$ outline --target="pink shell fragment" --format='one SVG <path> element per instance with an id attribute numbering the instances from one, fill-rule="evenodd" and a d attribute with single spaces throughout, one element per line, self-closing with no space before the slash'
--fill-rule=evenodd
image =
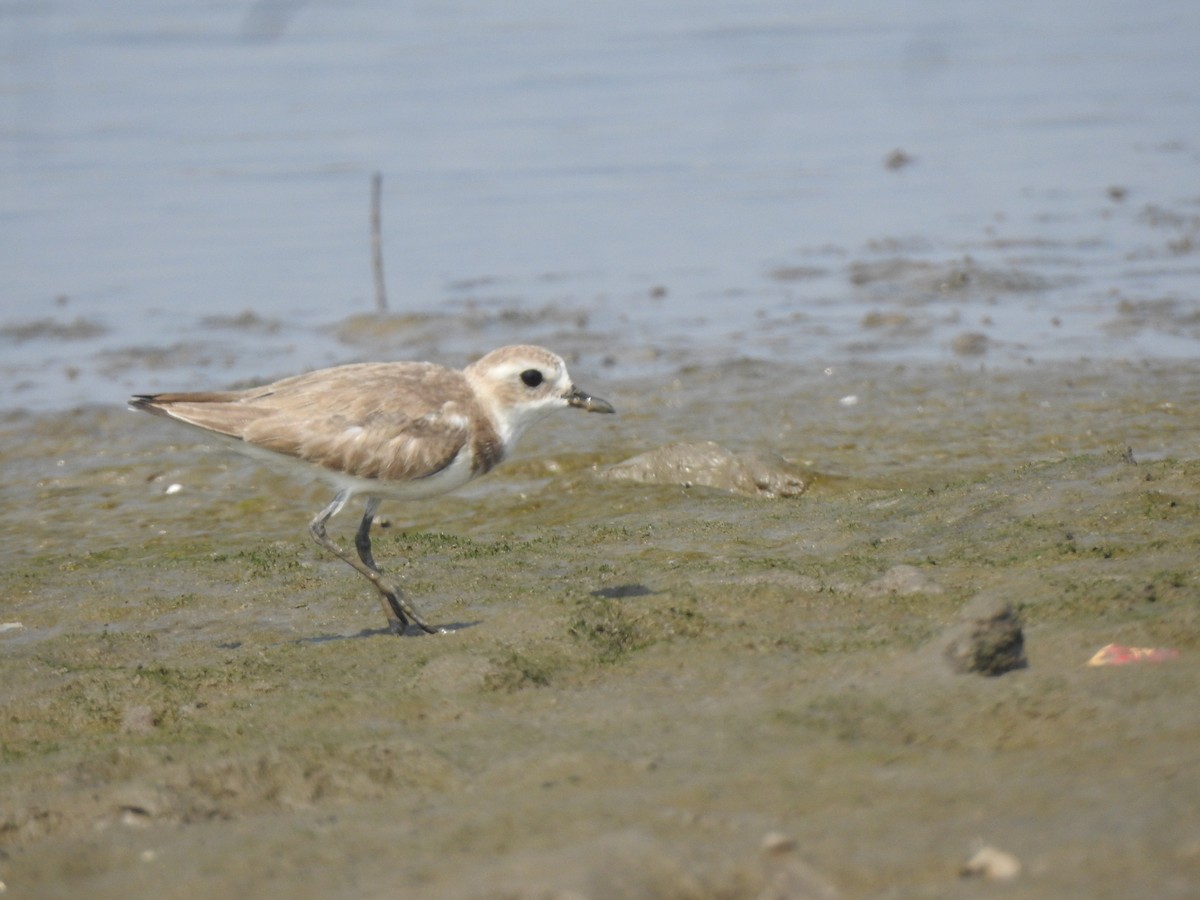
<path id="1" fill-rule="evenodd" d="M 1114 666 L 1135 663 L 1156 663 L 1175 659 L 1179 657 L 1179 651 L 1175 649 L 1163 648 L 1146 648 L 1130 647 L 1112 643 L 1100 649 L 1088 662 L 1087 666 Z"/>

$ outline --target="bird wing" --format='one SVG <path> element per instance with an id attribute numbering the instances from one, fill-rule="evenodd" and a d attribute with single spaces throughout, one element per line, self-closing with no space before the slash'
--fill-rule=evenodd
<path id="1" fill-rule="evenodd" d="M 433 475 L 452 463 L 471 438 L 472 420 L 482 415 L 471 388 L 459 372 L 425 363 L 369 363 L 316 371 L 246 391 L 198 394 L 164 394 L 134 398 L 131 403 L 136 407 L 269 450 L 362 478 L 389 480 L 415 480 Z"/>

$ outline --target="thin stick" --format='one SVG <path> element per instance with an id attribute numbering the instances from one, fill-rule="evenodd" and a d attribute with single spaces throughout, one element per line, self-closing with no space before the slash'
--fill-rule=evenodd
<path id="1" fill-rule="evenodd" d="M 382 173 L 376 170 L 372 177 L 371 216 L 371 229 L 373 269 L 377 307 L 380 313 L 386 312 L 388 308 L 383 265 L 381 234 L 381 207 Z"/>

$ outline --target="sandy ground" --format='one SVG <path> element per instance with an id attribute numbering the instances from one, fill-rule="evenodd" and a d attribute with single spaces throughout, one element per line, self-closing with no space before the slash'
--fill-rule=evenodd
<path id="1" fill-rule="evenodd" d="M 225 452 L 199 449 L 191 432 L 117 409 L 7 418 L 2 428 L 2 595 L 1 676 L 0 877 L 11 897 L 913 897 L 1193 897 L 1200 888 L 1200 591 L 1195 568 L 1200 535 L 1200 380 L 1195 366 L 1097 364 L 994 371 L 970 358 L 957 368 L 698 366 L 651 384 L 622 380 L 619 365 L 580 381 L 618 406 L 617 418 L 562 414 L 528 434 L 516 459 L 463 494 L 405 507 L 389 504 L 375 554 L 445 636 L 389 637 L 368 585 L 308 542 L 305 524 L 327 497 Z M 608 465 L 676 440 L 712 440 L 734 450 L 776 452 L 817 475 L 803 497 L 769 500 L 704 488 L 610 482 L 597 476 Z M 950 673 L 940 647 L 963 606 L 982 594 L 1010 601 L 1023 621 L 1029 667 L 994 678 Z M 1004 886 L 959 874 L 963 862 L 985 844 L 1016 856 L 1021 872 Z M 1086 660 L 1108 642 L 1179 650 L 1175 661 L 1091 669 Z M 357 518 L 343 513 L 333 530 L 346 540 Z"/>

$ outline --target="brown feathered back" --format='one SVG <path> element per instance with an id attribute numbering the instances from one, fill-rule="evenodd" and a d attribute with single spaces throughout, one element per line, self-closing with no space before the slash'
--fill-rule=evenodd
<path id="1" fill-rule="evenodd" d="M 475 474 L 482 474 L 500 462 L 503 448 L 493 425 L 479 405 L 462 373 L 429 363 L 365 363 L 322 370 L 288 378 L 262 387 L 242 391 L 145 395 L 130 400 L 134 407 L 361 478 L 408 481 L 434 474 L 452 461 L 475 430 Z"/>

